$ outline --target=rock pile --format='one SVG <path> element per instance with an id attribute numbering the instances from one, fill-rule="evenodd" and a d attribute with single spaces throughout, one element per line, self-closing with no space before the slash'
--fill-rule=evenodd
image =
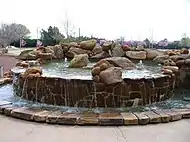
<path id="1" fill-rule="evenodd" d="M 122 82 L 122 69 L 134 69 L 135 67 L 135 65 L 128 59 L 124 57 L 113 57 L 111 58 L 106 58 L 101 60 L 95 64 L 91 72 L 92 73 L 93 81 L 97 83 L 99 83 L 101 82 L 107 85 L 118 83 Z"/>

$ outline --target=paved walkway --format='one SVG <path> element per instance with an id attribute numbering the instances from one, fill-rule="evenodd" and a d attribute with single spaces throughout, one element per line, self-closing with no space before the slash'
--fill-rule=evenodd
<path id="1" fill-rule="evenodd" d="M 92 127 L 78 126 L 72 126 L 54 125 L 42 124 L 24 121 L 16 119 L 10 118 L 0 115 L 0 142 L 190 142 L 190 120 L 183 120 L 171 123 L 165 124 L 152 125 L 142 126 L 120 127 L 100 127 L 96 126 Z"/>

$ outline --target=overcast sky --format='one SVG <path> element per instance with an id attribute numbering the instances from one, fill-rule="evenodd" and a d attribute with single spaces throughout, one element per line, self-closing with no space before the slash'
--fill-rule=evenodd
<path id="1" fill-rule="evenodd" d="M 122 36 L 128 39 L 137 39 L 142 40 L 146 38 L 151 36 L 151 28 L 153 32 L 153 40 L 159 40 L 164 38 L 168 38 L 170 40 L 175 40 L 181 38 L 182 34 L 185 33 L 190 36 L 190 0 L 1 0 L 0 15 L 0 22 L 14 22 L 21 23 L 25 25 L 30 29 L 32 38 L 37 36 L 36 28 L 46 28 L 50 25 L 54 25 L 60 28 L 61 32 L 64 32 L 64 26 L 65 16 L 67 12 L 69 20 L 75 27 L 76 34 L 78 34 L 78 28 L 80 27 L 82 35 L 92 35 L 104 38 L 114 39 Z"/>

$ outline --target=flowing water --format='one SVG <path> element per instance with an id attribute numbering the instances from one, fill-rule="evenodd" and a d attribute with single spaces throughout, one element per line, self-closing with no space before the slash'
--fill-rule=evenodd
<path id="1" fill-rule="evenodd" d="M 60 61 L 50 62 L 43 66 L 42 67 L 43 72 L 43 76 L 52 77 L 56 77 L 72 79 L 72 78 L 77 79 L 84 79 L 91 80 L 92 76 L 91 75 L 91 69 L 95 63 L 96 62 L 93 62 L 89 63 L 87 67 L 82 69 L 79 69 L 67 68 L 69 64 L 69 61 L 65 60 L 64 61 Z M 111 111 L 115 109 L 122 111 L 140 111 L 156 109 L 160 109 L 179 108 L 186 108 L 187 105 L 190 104 L 190 101 L 183 101 L 184 96 L 185 97 L 190 97 L 190 90 L 178 89 L 174 91 L 176 92 L 175 93 L 174 97 L 169 100 L 145 106 L 134 108 L 112 108 L 108 109 L 102 108 L 96 108 L 92 110 L 98 112 L 107 111 Z M 66 107 L 47 105 L 45 104 L 28 101 L 14 95 L 13 85 L 9 84 L 0 87 L 0 101 L 3 100 L 9 101 L 13 102 L 13 104 L 22 106 L 37 107 L 43 107 L 47 109 L 50 108 L 57 108 L 69 111 L 70 112 L 81 111 L 85 111 L 90 108 L 84 108 Z M 133 70 L 124 70 L 123 69 L 122 74 L 124 78 L 146 78 L 158 76 L 161 76 L 161 66 L 155 64 L 151 62 L 147 61 L 144 62 L 140 61 L 141 62 L 136 62 L 136 65 L 137 69 Z M 14 69 L 15 74 L 16 73 L 22 72 L 25 70 L 23 69 Z"/>

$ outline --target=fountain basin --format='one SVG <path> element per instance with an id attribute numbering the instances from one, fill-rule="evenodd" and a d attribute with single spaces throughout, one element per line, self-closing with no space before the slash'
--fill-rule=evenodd
<path id="1" fill-rule="evenodd" d="M 77 79 L 69 79 L 54 77 L 41 77 L 27 78 L 23 78 L 20 75 L 14 84 L 14 86 L 16 95 L 28 100 L 43 103 L 54 105 L 66 106 L 77 107 L 86 107 L 90 108 L 97 107 L 105 107 L 103 108 L 112 107 L 129 107 L 149 104 L 166 100 L 173 96 L 173 92 L 175 84 L 175 78 L 165 75 L 160 75 L 162 76 L 157 76 L 149 78 L 137 78 L 139 79 L 124 78 L 122 83 L 113 84 L 111 85 L 107 85 L 100 83 L 95 83 L 91 80 Z"/>

